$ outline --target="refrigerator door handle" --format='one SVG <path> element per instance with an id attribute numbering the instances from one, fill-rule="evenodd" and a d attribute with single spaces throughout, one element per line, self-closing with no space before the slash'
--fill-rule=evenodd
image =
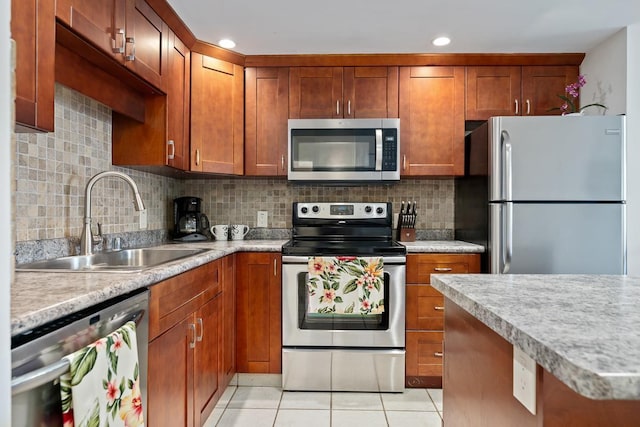
<path id="1" fill-rule="evenodd" d="M 512 146 L 510 142 L 510 137 L 508 132 L 503 130 L 501 134 L 502 146 L 503 181 L 502 184 L 503 200 L 512 201 Z"/>
<path id="2" fill-rule="evenodd" d="M 504 204 L 505 211 L 504 222 L 505 229 L 504 233 L 504 237 L 503 264 L 501 271 L 502 274 L 507 274 L 509 271 L 512 258 L 513 244 L 513 202 L 508 202 Z"/>

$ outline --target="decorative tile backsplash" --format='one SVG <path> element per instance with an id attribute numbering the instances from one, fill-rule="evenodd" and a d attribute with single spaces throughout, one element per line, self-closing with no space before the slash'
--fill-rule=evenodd
<path id="1" fill-rule="evenodd" d="M 433 230 L 453 230 L 454 212 L 454 183 L 452 179 L 404 179 L 398 183 L 386 185 L 371 185 L 348 187 L 291 184 L 284 179 L 243 179 L 226 178 L 205 181 L 199 180 L 186 180 L 182 188 L 185 196 L 197 196 L 203 198 L 203 209 L 212 223 L 240 223 L 255 227 L 257 219 L 257 210 L 264 210 L 268 212 L 269 228 L 287 228 L 291 227 L 292 201 L 304 202 L 316 201 L 323 202 L 392 202 L 394 214 L 399 212 L 402 201 L 417 201 L 417 228 Z"/>
<path id="2" fill-rule="evenodd" d="M 193 179 L 184 181 L 111 165 L 111 112 L 109 108 L 62 85 L 56 85 L 55 112 L 55 134 L 17 134 L 16 165 L 17 190 L 15 195 L 16 241 L 22 242 L 46 239 L 77 239 L 81 234 L 83 222 L 85 185 L 92 176 L 104 170 L 119 170 L 131 176 L 138 185 L 144 202 L 148 210 L 148 230 L 170 230 L 173 223 L 173 199 L 182 196 L 195 196 L 203 198 L 203 209 L 212 223 L 243 223 L 255 228 L 258 210 L 267 210 L 269 229 L 290 229 L 292 202 L 297 201 L 392 201 L 395 214 L 399 211 L 401 201 L 416 200 L 418 208 L 417 229 L 445 232 L 437 235 L 452 236 L 454 216 L 454 184 L 452 179 L 404 179 L 396 184 L 347 187 L 290 184 L 284 179 L 252 178 L 229 178 Z M 108 234 L 134 232 L 139 230 L 139 214 L 134 210 L 131 192 L 128 185 L 118 178 L 106 178 L 96 183 L 92 196 L 92 211 L 93 223 L 103 223 L 103 233 Z"/>

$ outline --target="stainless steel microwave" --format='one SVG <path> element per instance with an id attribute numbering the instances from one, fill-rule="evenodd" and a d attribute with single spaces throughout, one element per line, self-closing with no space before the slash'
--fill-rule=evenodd
<path id="1" fill-rule="evenodd" d="M 292 181 L 325 182 L 392 181 L 398 181 L 400 177 L 400 119 L 289 119 L 288 124 L 288 179 Z"/>

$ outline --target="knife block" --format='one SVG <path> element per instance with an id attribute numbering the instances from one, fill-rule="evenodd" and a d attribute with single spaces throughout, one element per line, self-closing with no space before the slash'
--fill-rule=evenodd
<path id="1" fill-rule="evenodd" d="M 398 231 L 398 240 L 404 242 L 414 242 L 415 240 L 415 228 L 399 228 Z"/>

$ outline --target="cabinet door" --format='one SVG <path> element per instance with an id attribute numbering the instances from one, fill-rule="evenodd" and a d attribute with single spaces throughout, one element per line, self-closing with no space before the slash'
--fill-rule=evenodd
<path id="1" fill-rule="evenodd" d="M 406 328 L 409 330 L 431 330 L 442 331 L 444 328 L 444 297 L 439 292 L 429 285 L 406 284 Z"/>
<path id="2" fill-rule="evenodd" d="M 244 89 L 244 78 L 243 67 L 197 53 L 192 52 L 191 97 L 191 170 L 195 171 L 242 175 L 243 171 Z"/>
<path id="3" fill-rule="evenodd" d="M 221 327 L 222 343 L 222 354 L 221 361 L 222 365 L 221 372 L 221 386 L 223 391 L 229 383 L 236 372 L 236 297 L 235 274 L 235 255 L 229 255 L 224 258 L 222 264 L 222 295 L 223 299 L 222 306 L 222 319 L 220 323 Z"/>
<path id="4" fill-rule="evenodd" d="M 343 71 L 343 86 L 344 90 L 343 101 L 343 117 L 348 118 L 398 118 L 398 67 L 345 67 Z"/>
<path id="5" fill-rule="evenodd" d="M 555 107 L 559 107 L 563 102 L 557 95 L 566 95 L 565 90 L 566 86 L 576 81 L 579 71 L 578 66 L 526 66 L 522 68 L 522 86 L 523 110 L 522 115 L 557 115 L 562 113 L 558 110 L 548 111 Z"/>
<path id="6" fill-rule="evenodd" d="M 125 49 L 125 17 L 126 1 L 132 0 L 56 0 L 56 17 L 66 24 L 85 39 L 109 55 L 117 58 L 122 62 Z"/>
<path id="7" fill-rule="evenodd" d="M 289 84 L 289 68 L 245 68 L 245 176 L 275 176 L 287 174 L 287 160 Z"/>
<path id="8" fill-rule="evenodd" d="M 503 116 L 518 115 L 522 113 L 521 90 L 521 66 L 479 66 L 466 68 L 466 120 L 485 120 L 493 116 Z"/>
<path id="9" fill-rule="evenodd" d="M 443 332 L 407 331 L 406 336 L 406 380 L 407 386 L 414 387 L 442 387 L 443 363 L 444 352 L 443 347 Z"/>
<path id="10" fill-rule="evenodd" d="M 343 67 L 292 67 L 290 71 L 289 118 L 299 119 L 312 118 L 342 118 L 344 109 L 342 91 Z"/>
<path id="11" fill-rule="evenodd" d="M 194 425 L 193 388 L 193 347 L 195 343 L 195 325 L 193 315 L 190 315 L 150 342 L 148 348 L 148 403 L 146 424 L 152 426 L 165 426 L 169 427 Z"/>
<path id="12" fill-rule="evenodd" d="M 54 128 L 54 96 L 55 92 L 54 81 L 55 39 L 55 3 L 47 0 L 11 0 L 11 37 L 16 41 L 16 89 L 15 110 L 17 131 L 26 131 L 35 130 L 52 132 Z"/>
<path id="13" fill-rule="evenodd" d="M 399 95 L 401 127 L 401 141 L 402 167 L 401 172 L 402 176 L 461 175 L 464 171 L 464 67 L 402 67 L 400 70 Z"/>
<path id="14" fill-rule="evenodd" d="M 166 36 L 165 25 L 162 20 L 144 0 L 127 0 L 125 54 L 124 52 L 125 65 L 146 81 L 163 90 L 162 77 L 166 67 Z"/>
<path id="15" fill-rule="evenodd" d="M 238 372 L 249 373 L 281 373 L 281 289 L 280 256 L 272 253 L 237 253 L 236 263 L 239 267 L 236 272 L 237 298 L 237 314 L 236 359 Z"/>
<path id="16" fill-rule="evenodd" d="M 220 358 L 220 323 L 222 306 L 221 305 L 222 299 L 219 295 L 205 303 L 195 314 L 196 326 L 196 343 L 194 351 L 194 391 L 195 413 L 195 425 L 202 426 L 213 410 L 218 399 L 221 394 L 221 389 L 219 380 Z"/>
<path id="17" fill-rule="evenodd" d="M 189 50 L 173 32 L 169 32 L 168 45 L 168 66 L 165 85 L 167 92 L 166 97 L 167 119 L 167 165 L 183 170 L 189 170 L 189 133 L 190 99 L 190 64 L 191 56 Z"/>

